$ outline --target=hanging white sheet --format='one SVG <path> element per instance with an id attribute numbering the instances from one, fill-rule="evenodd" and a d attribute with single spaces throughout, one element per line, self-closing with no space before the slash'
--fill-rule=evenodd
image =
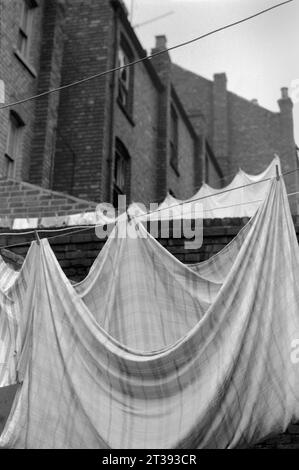
<path id="1" fill-rule="evenodd" d="M 179 262 L 151 237 L 142 226 L 120 220 L 115 231 L 123 235 L 126 229 L 131 237 L 111 239 L 103 250 L 98 268 L 92 270 L 89 280 L 79 288 L 72 286 L 63 273 L 47 241 L 42 241 L 40 247 L 33 243 L 32 256 L 35 268 L 29 272 L 22 315 L 25 335 L 22 339 L 22 353 L 18 360 L 18 373 L 23 382 L 20 386 L 10 415 L 0 439 L 0 448 L 221 448 L 247 446 L 272 433 L 284 431 L 291 420 L 299 420 L 299 367 L 291 361 L 292 341 L 299 336 L 299 256 L 297 242 L 283 181 L 273 179 L 267 198 L 250 222 L 234 241 L 212 260 L 192 269 Z"/>
<path id="2" fill-rule="evenodd" d="M 281 174 L 280 159 L 276 156 L 266 170 L 257 175 L 248 174 L 240 169 L 230 184 L 223 188 L 216 189 L 204 183 L 196 194 L 185 201 L 175 198 L 169 194 L 160 205 L 157 212 L 146 216 L 145 219 L 156 220 L 203 218 L 233 218 L 252 217 L 265 198 L 269 188 L 270 183 L 270 179 L 276 175 L 276 164 Z"/>

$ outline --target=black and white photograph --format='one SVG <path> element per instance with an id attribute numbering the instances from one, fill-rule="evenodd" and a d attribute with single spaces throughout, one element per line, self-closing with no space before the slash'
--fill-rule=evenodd
<path id="1" fill-rule="evenodd" d="M 241 454 L 225 451 L 242 449 L 241 464 L 299 447 L 299 0 L 0 0 L 0 449 L 5 450 L 94 450 L 92 464 L 130 468 L 146 465 L 210 466 L 215 455 L 223 463 Z"/>

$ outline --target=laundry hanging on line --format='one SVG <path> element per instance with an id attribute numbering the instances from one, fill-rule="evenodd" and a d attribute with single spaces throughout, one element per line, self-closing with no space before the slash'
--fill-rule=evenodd
<path id="1" fill-rule="evenodd" d="M 191 198 L 184 200 L 178 199 L 168 194 L 163 202 L 153 211 L 138 208 L 138 205 L 133 203 L 130 208 L 131 213 L 134 215 L 138 214 L 139 220 L 159 220 L 201 218 L 207 219 L 214 218 L 233 218 L 252 217 L 265 198 L 269 185 L 269 181 L 261 181 L 276 176 L 276 164 L 281 174 L 280 158 L 276 156 L 265 171 L 257 175 L 253 175 L 246 173 L 240 169 L 230 184 L 223 188 L 217 189 L 205 183 L 201 187 L 197 193 Z M 89 210 L 85 212 L 70 215 L 45 217 L 40 218 L 17 218 L 11 221 L 5 222 L 14 230 L 23 230 L 41 228 L 82 226 L 87 225 L 104 225 L 108 223 L 115 223 L 117 218 L 106 217 L 101 211 L 96 209 L 92 211 Z M 195 204 L 201 202 L 202 208 Z M 258 183 L 251 186 L 245 186 L 253 183 Z M 241 189 L 235 189 L 241 187 Z"/>
<path id="2" fill-rule="evenodd" d="M 229 245 L 208 261 L 192 267 L 183 265 L 152 238 L 141 224 L 120 220 L 115 231 L 128 230 L 132 238 L 110 238 L 86 279 L 74 287 L 64 274 L 47 240 L 42 240 L 39 246 L 34 242 L 28 255 L 33 269 L 26 269 L 26 289 L 22 311 L 21 343 L 16 366 L 21 382 L 10 415 L 0 439 L 0 448 L 227 448 L 248 446 L 270 434 L 284 431 L 290 422 L 299 419 L 299 367 L 290 360 L 292 341 L 299 335 L 299 256 L 297 242 L 283 181 L 273 179 L 266 200 L 252 219 Z"/>
<path id="3" fill-rule="evenodd" d="M 225 187 L 216 189 L 205 183 L 201 187 L 197 193 L 189 199 L 183 200 L 175 198 L 171 194 L 167 194 L 166 198 L 159 206 L 157 212 L 147 215 L 146 219 L 155 220 L 182 219 L 190 219 L 198 217 L 206 219 L 221 218 L 235 218 L 252 217 L 266 197 L 270 183 L 270 179 L 276 176 L 276 165 L 278 168 L 279 174 L 281 174 L 280 158 L 276 155 L 266 170 L 256 175 L 249 174 L 240 169 L 230 184 Z"/>

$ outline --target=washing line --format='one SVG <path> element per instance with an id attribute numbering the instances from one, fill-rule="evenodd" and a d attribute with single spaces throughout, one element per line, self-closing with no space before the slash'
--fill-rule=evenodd
<path id="1" fill-rule="evenodd" d="M 194 199 L 181 202 L 177 204 L 157 210 L 134 216 L 135 220 L 137 218 L 146 216 L 155 213 L 161 212 L 165 210 L 169 210 L 182 205 L 188 204 L 215 196 L 216 196 L 236 190 L 246 188 L 246 187 L 262 183 L 263 182 L 270 181 L 273 177 L 269 178 L 266 178 L 262 180 L 249 183 L 248 184 L 225 190 L 219 192 Z M 54 232 L 73 230 L 80 227 L 79 232 L 88 230 L 92 228 L 100 227 L 114 223 L 116 219 L 113 219 L 110 223 L 108 222 L 104 224 L 94 224 L 92 225 L 67 227 L 56 229 L 40 229 L 23 232 L 14 232 L 0 233 L 0 236 L 13 236 L 33 234 L 37 233 Z M 294 173 L 299 170 L 298 168 L 282 173 L 278 176 L 285 176 Z M 243 204 L 245 205 L 249 204 L 253 202 L 260 202 L 260 200 L 256 201 L 251 201 L 248 203 L 239 203 L 224 207 L 232 207 Z M 54 236 L 48 238 L 56 238 L 62 236 L 67 236 L 78 232 L 71 232 L 73 233 L 62 234 Z M 287 195 L 292 196 L 298 194 L 299 192 L 294 192 Z M 7 248 L 5 247 L 0 247 L 0 249 Z M 222 207 L 217 208 L 221 209 Z"/>
<path id="2" fill-rule="evenodd" d="M 115 224 L 116 220 L 114 220 L 109 223 L 104 224 L 85 226 L 86 227 L 73 231 L 72 230 L 76 227 L 72 227 L 63 229 L 37 230 L 25 232 L 11 233 L 0 233 L 0 235 L 11 236 L 15 236 L 22 235 L 24 236 L 30 234 L 37 234 L 43 232 L 54 232 L 62 230 L 68 230 L 72 231 L 69 233 L 65 233 L 48 237 L 45 237 L 50 240 L 65 236 L 70 236 L 87 231 L 93 229 L 107 225 Z M 242 205 L 249 205 L 249 204 L 262 202 L 262 200 L 256 200 L 254 201 L 250 201 L 250 203 L 245 202 L 227 206 L 223 206 L 212 209 L 215 210 L 220 209 L 229 208 Z M 23 247 L 31 244 L 31 241 L 18 244 L 8 245 L 0 247 L 0 252 L 2 249 L 6 249 L 19 247 Z M 287 194 L 288 198 L 289 197 L 299 194 L 299 191 Z M 209 212 L 212 210 L 210 209 L 202 211 L 205 212 Z M 166 209 L 171 209 L 171 207 L 170 207 Z M 135 219 L 139 216 L 135 216 L 137 217 L 134 217 Z M 147 215 L 146 213 L 142 216 Z"/>

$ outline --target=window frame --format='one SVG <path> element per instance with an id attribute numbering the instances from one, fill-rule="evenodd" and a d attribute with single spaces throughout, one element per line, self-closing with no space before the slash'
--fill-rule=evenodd
<path id="1" fill-rule="evenodd" d="M 17 47 L 16 49 L 18 53 L 21 57 L 27 61 L 31 60 L 30 59 L 30 52 L 32 43 L 33 29 L 34 15 L 34 11 L 38 6 L 37 0 L 22 0 L 22 6 L 21 17 L 19 22 L 18 35 Z M 23 22 L 26 14 L 26 24 Z M 23 48 L 23 43 L 25 45 Z"/>
<path id="2" fill-rule="evenodd" d="M 127 198 L 129 198 L 130 184 L 130 167 L 131 159 L 129 154 L 125 146 L 120 139 L 116 138 L 115 145 L 114 156 L 113 179 L 113 204 L 117 209 L 117 205 L 115 203 L 117 196 L 122 195 L 126 195 Z M 122 173 L 123 183 L 122 188 L 119 184 L 118 175 L 116 174 L 117 166 L 117 159 L 119 159 L 123 168 Z"/>
<path id="3" fill-rule="evenodd" d="M 21 157 L 21 150 L 20 152 L 21 145 L 22 129 L 25 124 L 21 118 L 15 111 L 11 111 L 9 117 L 9 122 L 7 138 L 6 142 L 6 146 L 4 155 L 7 168 L 12 167 L 12 171 L 5 171 L 5 178 L 15 178 L 16 172 L 17 162 Z M 11 142 L 12 138 L 17 139 L 12 145 Z"/>
<path id="4" fill-rule="evenodd" d="M 117 80 L 117 101 L 119 105 L 126 115 L 133 125 L 134 124 L 132 119 L 133 113 L 134 91 L 134 67 L 129 67 L 125 69 L 119 70 Z M 120 66 L 122 65 L 120 58 L 120 54 L 123 53 L 123 64 L 129 63 L 134 60 L 134 55 L 132 50 L 128 42 L 122 34 L 118 45 L 117 56 L 117 65 Z M 122 75 L 124 71 L 127 75 L 128 73 L 127 86 L 122 78 Z M 122 96 L 125 95 L 125 101 L 123 101 Z"/>

